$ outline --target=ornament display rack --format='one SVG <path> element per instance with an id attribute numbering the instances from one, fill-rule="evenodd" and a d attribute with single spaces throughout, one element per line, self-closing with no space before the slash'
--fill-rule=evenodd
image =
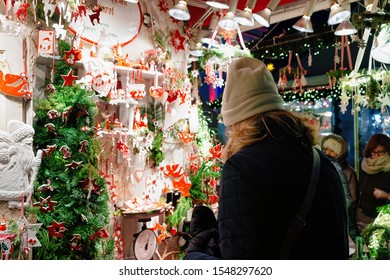
<path id="1" fill-rule="evenodd" d="M 52 55 L 42 54 L 36 57 L 36 64 L 47 65 L 52 65 L 56 62 L 61 60 L 60 56 Z M 144 70 L 142 70 L 142 76 L 143 78 L 148 80 L 152 80 L 157 73 L 158 76 L 160 80 L 162 76 L 162 73 L 158 71 Z M 127 72 L 133 73 L 131 72 L 135 71 L 135 69 L 131 67 L 121 66 L 116 66 L 115 69 L 116 69 L 118 74 L 127 74 Z M 80 60 L 76 62 L 76 68 L 79 69 L 83 64 L 82 60 Z"/>
<path id="2" fill-rule="evenodd" d="M 146 95 L 142 98 L 137 100 L 132 98 L 121 99 L 118 95 L 117 99 L 106 100 L 96 96 L 96 101 L 99 112 L 95 118 L 95 124 L 105 123 L 106 125 L 99 130 L 97 134 L 101 142 L 102 153 L 99 164 L 101 171 L 107 178 L 111 195 L 117 199 L 111 202 L 115 209 L 123 212 L 119 221 L 124 241 L 123 255 L 124 259 L 134 259 L 134 233 L 140 232 L 142 224 L 138 220 L 142 217 L 148 216 L 149 211 L 136 211 L 134 212 L 124 211 L 125 207 L 124 202 L 129 200 L 138 198 L 141 193 L 146 193 L 145 186 L 147 182 L 146 176 L 154 176 L 152 170 L 145 165 L 146 170 L 142 180 L 134 176 L 134 172 L 139 170 L 133 164 L 139 160 L 138 156 L 134 155 L 132 149 L 134 143 L 139 137 L 133 128 L 135 109 L 137 106 L 146 106 L 152 99 L 149 93 L 149 89 L 155 82 L 162 82 L 163 75 L 160 71 L 142 70 L 142 82 L 145 86 Z M 60 56 L 52 55 L 42 54 L 36 57 L 35 64 L 47 66 L 46 72 L 49 73 L 49 67 L 53 67 L 61 60 Z M 129 67 L 114 65 L 113 69 L 117 76 L 116 78 L 124 85 L 126 84 L 126 78 L 140 70 Z M 161 207 L 158 209 L 152 209 L 152 224 L 159 223 L 163 224 L 165 217 L 164 212 Z M 85 76 L 86 71 L 82 59 L 75 63 L 74 68 L 79 79 Z M 127 155 L 118 149 L 119 142 L 128 146 L 129 151 Z M 156 199 L 157 190 L 153 195 Z M 107 114 L 103 110 L 108 109 Z M 114 122 L 117 117 L 117 123 Z"/>

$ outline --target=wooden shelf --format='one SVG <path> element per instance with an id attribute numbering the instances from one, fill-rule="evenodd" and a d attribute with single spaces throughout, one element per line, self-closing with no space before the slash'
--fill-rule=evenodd
<path id="1" fill-rule="evenodd" d="M 55 64 L 62 59 L 60 56 L 55 56 L 46 54 L 42 54 L 36 57 L 36 64 L 49 65 Z M 158 78 L 162 78 L 162 73 L 158 71 L 142 70 L 142 77 L 146 79 L 154 79 L 154 78 L 157 73 Z M 118 66 L 113 67 L 116 69 L 118 74 L 122 74 L 123 75 L 128 73 L 129 72 L 131 73 L 138 69 L 130 68 L 132 67 Z M 80 61 L 77 61 L 75 67 L 83 67 L 83 63 L 81 59 Z"/>

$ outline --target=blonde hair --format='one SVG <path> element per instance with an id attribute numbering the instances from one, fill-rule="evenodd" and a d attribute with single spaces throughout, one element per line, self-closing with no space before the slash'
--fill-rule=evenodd
<path id="1" fill-rule="evenodd" d="M 283 110 L 274 110 L 259 114 L 227 127 L 226 134 L 228 140 L 223 150 L 222 158 L 226 161 L 226 160 L 239 151 L 246 147 L 269 137 L 276 139 L 281 139 L 288 135 L 301 140 L 301 142 L 309 146 L 314 145 L 316 140 L 316 131 L 314 127 L 309 124 L 310 118 L 306 116 Z"/>

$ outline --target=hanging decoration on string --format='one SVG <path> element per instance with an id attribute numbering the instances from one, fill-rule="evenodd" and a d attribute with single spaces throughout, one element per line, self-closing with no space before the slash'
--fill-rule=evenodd
<path id="1" fill-rule="evenodd" d="M 9 73 L 5 74 L 0 69 L 0 91 L 4 94 L 18 97 L 27 96 L 32 96 L 32 93 L 26 89 L 28 82 L 27 76 L 24 72 L 19 75 Z"/>
<path id="2" fill-rule="evenodd" d="M 171 33 L 170 42 L 176 53 L 177 53 L 181 50 L 185 50 L 184 43 L 186 39 L 186 38 L 181 35 L 179 30 L 177 28 L 175 31 L 171 31 Z"/>

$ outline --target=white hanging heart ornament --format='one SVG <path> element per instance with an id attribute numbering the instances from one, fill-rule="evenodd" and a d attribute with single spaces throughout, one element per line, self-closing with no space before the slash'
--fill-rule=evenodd
<path id="1" fill-rule="evenodd" d="M 134 170 L 134 174 L 133 172 L 135 178 L 138 183 L 140 182 L 143 177 L 144 174 L 144 170 Z"/>

